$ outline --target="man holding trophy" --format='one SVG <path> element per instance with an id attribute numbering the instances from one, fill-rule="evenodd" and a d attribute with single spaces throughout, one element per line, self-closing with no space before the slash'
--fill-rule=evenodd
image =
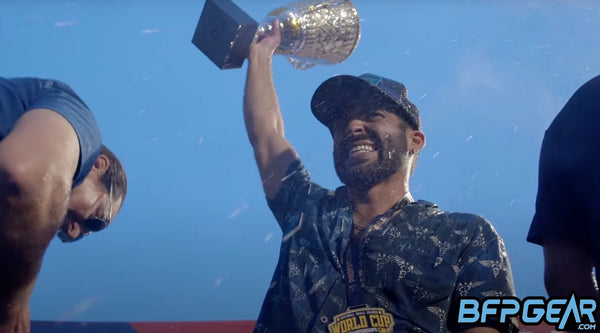
<path id="1" fill-rule="evenodd" d="M 480 332 L 508 332 L 517 330 L 512 323 L 480 327 L 457 326 L 458 299 L 464 297 L 515 296 L 510 265 L 503 241 L 489 222 L 479 215 L 443 212 L 433 203 L 413 200 L 409 191 L 409 178 L 415 166 L 419 152 L 425 145 L 418 109 L 408 100 L 406 88 L 400 83 L 372 74 L 358 76 L 342 75 L 327 80 L 316 90 L 311 103 L 312 113 L 331 131 L 336 172 L 345 185 L 332 192 L 313 183 L 292 145 L 285 139 L 283 122 L 273 81 L 271 58 L 282 40 L 278 22 L 274 22 L 272 34 L 258 39 L 250 48 L 244 103 L 244 118 L 269 205 L 283 232 L 282 246 L 278 263 L 254 332 L 438 332 L 457 331 Z"/>
<path id="2" fill-rule="evenodd" d="M 516 332 L 516 325 L 493 320 L 483 325 L 458 325 L 458 300 L 463 297 L 515 296 L 510 264 L 503 241 L 489 222 L 479 215 L 442 212 L 435 204 L 422 200 L 414 201 L 409 191 L 409 179 L 425 141 L 418 110 L 408 99 L 406 88 L 401 83 L 373 74 L 335 76 L 322 83 L 313 95 L 311 106 L 314 116 L 329 129 L 332 136 L 335 170 L 344 185 L 333 192 L 312 182 L 298 155 L 284 134 L 283 122 L 274 85 L 271 60 L 274 53 L 286 55 L 296 68 L 305 69 L 317 63 L 334 64 L 345 60 L 356 48 L 360 35 L 359 19 L 350 0 L 300 1 L 275 10 L 260 25 L 228 0 L 207 0 L 192 42 L 221 69 L 240 68 L 245 58 L 249 60 L 244 99 L 244 119 L 269 205 L 283 232 L 280 256 L 272 282 L 266 296 L 254 332 L 445 332 L 449 331 L 488 332 Z"/>

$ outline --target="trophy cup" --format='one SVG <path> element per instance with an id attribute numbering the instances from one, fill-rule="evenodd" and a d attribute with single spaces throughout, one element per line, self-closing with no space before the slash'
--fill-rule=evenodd
<path id="1" fill-rule="evenodd" d="M 296 69 L 306 69 L 318 64 L 337 64 L 349 57 L 357 46 L 360 39 L 360 21 L 356 10 L 350 0 L 306 0 L 298 1 L 271 11 L 263 22 L 259 24 L 238 7 L 231 0 L 206 0 L 192 42 L 216 65 L 221 69 L 240 68 L 248 54 L 249 47 L 255 39 L 271 33 L 273 19 L 278 19 L 281 35 L 281 42 L 275 53 L 285 55 Z"/>

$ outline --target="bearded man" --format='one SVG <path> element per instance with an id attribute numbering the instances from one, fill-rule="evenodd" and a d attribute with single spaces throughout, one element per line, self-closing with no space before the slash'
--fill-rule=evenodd
<path id="1" fill-rule="evenodd" d="M 312 112 L 330 131 L 333 138 L 333 153 L 336 172 L 344 185 L 333 192 L 313 183 L 292 145 L 287 141 L 273 81 L 271 58 L 281 39 L 278 25 L 274 23 L 275 32 L 251 45 L 244 102 L 244 117 L 249 138 L 252 145 L 268 203 L 283 232 L 279 261 L 255 328 L 256 332 L 509 332 L 516 328 L 511 321 L 501 323 L 498 319 L 470 326 L 457 324 L 459 300 L 463 297 L 515 296 L 509 259 L 502 239 L 486 219 L 472 214 L 443 212 L 435 204 L 425 201 L 414 201 L 409 191 L 409 179 L 425 140 L 417 107 L 410 102 L 404 84 L 373 74 L 335 76 L 327 80 L 318 87 L 311 101 Z"/>

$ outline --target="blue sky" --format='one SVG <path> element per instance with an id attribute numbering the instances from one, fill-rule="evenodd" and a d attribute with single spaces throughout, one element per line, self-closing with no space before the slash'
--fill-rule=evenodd
<path id="1" fill-rule="evenodd" d="M 103 132 L 104 142 L 121 157 L 129 177 L 129 194 L 121 214 L 109 229 L 75 244 L 51 243 L 31 301 L 32 318 L 47 320 L 100 320 L 151 321 L 256 319 L 277 260 L 281 233 L 265 202 L 251 148 L 246 137 L 241 108 L 246 69 L 219 70 L 190 42 L 205 1 L 178 0 L 168 1 L 27 1 L 5 0 L 0 3 L 0 75 L 5 77 L 28 76 L 55 78 L 69 83 L 93 110 Z M 593 1 L 477 1 L 355 0 L 361 20 L 362 38 L 354 54 L 342 64 L 297 71 L 281 55 L 274 60 L 275 80 L 288 135 L 317 183 L 332 188 L 339 185 L 332 163 L 332 143 L 328 131 L 313 118 L 308 105 L 315 88 L 328 77 L 338 74 L 376 73 L 403 82 L 420 111 L 428 141 L 410 185 L 414 197 L 435 202 L 444 210 L 478 213 L 489 219 L 505 240 L 511 259 L 518 296 L 543 295 L 541 248 L 524 242 L 534 210 L 539 150 L 544 130 L 577 87 L 600 72 L 600 3 Z M 286 2 L 237 0 L 237 4 L 257 20 Z"/>

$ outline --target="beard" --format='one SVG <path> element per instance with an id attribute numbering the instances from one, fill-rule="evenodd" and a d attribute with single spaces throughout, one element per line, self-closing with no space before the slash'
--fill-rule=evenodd
<path id="1" fill-rule="evenodd" d="M 334 146 L 334 163 L 336 172 L 341 182 L 352 189 L 366 192 L 378 184 L 383 182 L 400 170 L 404 169 L 408 170 L 408 162 L 407 145 L 403 135 L 393 136 L 387 133 L 382 139 L 375 133 L 370 131 L 366 133 L 356 136 L 349 136 L 343 140 L 340 144 Z M 349 150 L 354 143 L 361 140 L 368 140 L 373 143 L 374 150 L 377 154 L 377 160 L 358 163 L 351 163 L 349 156 Z"/>

